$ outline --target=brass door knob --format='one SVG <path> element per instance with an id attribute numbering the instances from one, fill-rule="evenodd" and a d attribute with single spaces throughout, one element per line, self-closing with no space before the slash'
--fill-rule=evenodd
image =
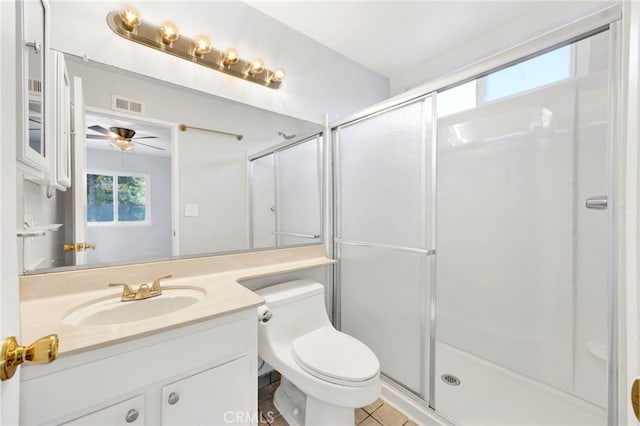
<path id="1" fill-rule="evenodd" d="M 89 243 L 83 242 L 78 242 L 80 243 L 70 244 L 64 244 L 63 247 L 63 251 L 69 251 L 82 252 L 88 249 L 94 249 L 96 248 L 96 244 Z"/>
<path id="2" fill-rule="evenodd" d="M 16 338 L 12 336 L 4 340 L 0 355 L 0 379 L 3 381 L 12 378 L 18 366 L 26 361 L 39 364 L 51 363 L 57 356 L 59 344 L 58 335 L 52 334 L 51 335 L 41 338 L 29 346 L 22 346 L 18 345 Z"/>
<path id="3" fill-rule="evenodd" d="M 636 379 L 632 385 L 631 396 L 631 401 L 633 410 L 636 417 L 640 422 L 640 379 Z"/>

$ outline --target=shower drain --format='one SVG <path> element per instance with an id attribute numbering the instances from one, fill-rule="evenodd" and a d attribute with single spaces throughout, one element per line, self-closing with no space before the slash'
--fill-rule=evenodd
<path id="1" fill-rule="evenodd" d="M 451 374 L 443 374 L 441 377 L 442 380 L 449 385 L 453 386 L 457 386 L 461 383 L 460 379 L 455 376 Z"/>

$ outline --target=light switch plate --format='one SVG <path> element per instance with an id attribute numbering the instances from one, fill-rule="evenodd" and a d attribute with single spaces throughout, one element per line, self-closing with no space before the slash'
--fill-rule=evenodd
<path id="1" fill-rule="evenodd" d="M 194 217 L 198 216 L 198 205 L 196 204 L 186 204 L 185 207 L 185 217 Z"/>

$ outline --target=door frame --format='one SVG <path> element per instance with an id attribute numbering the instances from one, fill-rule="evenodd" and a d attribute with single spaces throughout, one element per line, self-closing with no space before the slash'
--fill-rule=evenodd
<path id="1" fill-rule="evenodd" d="M 640 115 L 640 3 L 634 2 L 622 2 L 622 20 L 619 25 L 620 39 L 617 43 L 620 49 L 619 90 L 620 95 L 615 106 L 618 110 L 619 146 L 620 157 L 619 162 L 618 187 L 621 215 L 618 225 L 618 292 L 617 296 L 618 312 L 612 319 L 619 324 L 618 361 L 618 399 L 617 404 L 618 424 L 640 425 L 640 421 L 635 417 L 630 400 L 631 388 L 635 379 L 640 377 L 640 322 L 639 299 L 640 219 L 640 126 L 638 119 Z"/>
<path id="2" fill-rule="evenodd" d="M 85 106 L 85 113 L 101 115 L 109 117 L 127 119 L 138 121 L 171 129 L 171 188 L 172 242 L 172 256 L 179 256 L 179 222 L 180 214 L 179 201 L 179 160 L 178 155 L 179 125 L 178 123 L 122 112 L 114 111 L 95 107 Z"/>
<path id="3" fill-rule="evenodd" d="M 20 341 L 18 262 L 17 249 L 23 245 L 18 243 L 16 234 L 17 224 L 17 194 L 16 141 L 21 129 L 17 127 L 18 113 L 21 109 L 16 107 L 20 101 L 17 96 L 16 85 L 19 81 L 16 59 L 17 50 L 16 23 L 16 2 L 0 2 L 0 30 L 2 34 L 0 40 L 3 54 L 0 58 L 0 142 L 0 190 L 2 194 L 0 200 L 0 340 L 13 335 Z M 12 380 L 0 382 L 0 425 L 10 425 L 19 423 L 20 368 Z"/>

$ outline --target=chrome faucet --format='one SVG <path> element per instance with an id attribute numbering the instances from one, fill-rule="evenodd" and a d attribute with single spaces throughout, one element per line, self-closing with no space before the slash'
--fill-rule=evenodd
<path id="1" fill-rule="evenodd" d="M 131 286 L 125 283 L 110 283 L 109 286 L 123 286 L 123 291 L 121 297 L 122 302 L 141 300 L 153 297 L 160 296 L 162 293 L 162 289 L 160 285 L 160 280 L 169 278 L 173 275 L 168 275 L 154 279 L 151 288 L 146 282 L 139 285 L 138 289 L 134 291 Z"/>

